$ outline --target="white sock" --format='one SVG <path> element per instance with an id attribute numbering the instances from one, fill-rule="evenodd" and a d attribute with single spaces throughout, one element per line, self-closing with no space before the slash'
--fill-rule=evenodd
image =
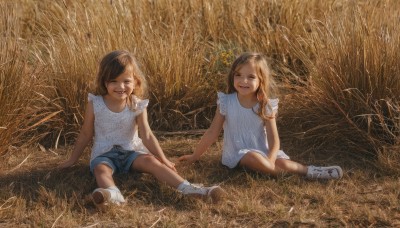
<path id="1" fill-rule="evenodd" d="M 180 192 L 183 192 L 184 188 L 189 185 L 191 185 L 189 184 L 191 183 L 186 180 L 185 180 L 181 183 L 180 183 L 178 187 L 177 186 L 177 190 Z"/>
<path id="2" fill-rule="evenodd" d="M 125 200 L 120 191 L 116 186 L 112 186 L 105 189 L 110 192 L 110 200 L 115 203 L 124 203 L 125 201 Z"/>

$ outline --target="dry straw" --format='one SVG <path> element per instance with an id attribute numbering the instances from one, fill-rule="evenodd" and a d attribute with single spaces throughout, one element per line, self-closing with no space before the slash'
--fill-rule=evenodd
<path id="1" fill-rule="evenodd" d="M 320 153 L 336 151 L 369 159 L 383 158 L 399 140 L 399 68 L 397 62 L 398 57 L 399 36 L 395 24 L 399 6 L 398 1 L 323 1 L 238 1 L 87 1 L 49 1 L 41 2 L 26 0 L 11 3 L 7 1 L 0 3 L 2 35 L 0 45 L 4 51 L 0 54 L 1 84 L 0 132 L 1 136 L 1 153 L 6 153 L 8 145 L 19 146 L 40 143 L 47 148 L 72 143 L 83 120 L 82 115 L 87 99 L 87 93 L 91 91 L 99 59 L 107 52 L 117 49 L 128 49 L 136 55 L 149 82 L 150 118 L 153 130 L 178 131 L 203 128 L 207 128 L 215 108 L 216 91 L 224 89 L 226 68 L 234 58 L 226 57 L 223 53 L 231 53 L 231 57 L 243 51 L 259 51 L 269 56 L 277 78 L 286 97 L 282 97 L 280 116 L 282 137 L 286 147 L 291 147 L 289 139 L 298 138 L 292 142 L 308 153 Z"/>

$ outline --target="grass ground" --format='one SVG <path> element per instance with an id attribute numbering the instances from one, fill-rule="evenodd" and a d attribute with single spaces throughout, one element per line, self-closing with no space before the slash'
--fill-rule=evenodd
<path id="1" fill-rule="evenodd" d="M 297 176 L 287 175 L 274 178 L 239 169 L 231 170 L 222 166 L 219 161 L 220 157 L 221 142 L 218 142 L 194 165 L 179 164 L 177 168 L 180 174 L 192 182 L 208 184 L 220 184 L 229 194 L 225 202 L 216 205 L 197 199 L 184 197 L 166 185 L 158 182 L 150 175 L 140 174 L 118 175 L 115 180 L 128 201 L 125 206 L 109 207 L 106 211 L 98 210 L 90 200 L 90 193 L 96 186 L 95 181 L 88 168 L 89 151 L 82 157 L 77 165 L 65 170 L 57 170 L 54 166 L 69 155 L 71 147 L 48 150 L 37 148 L 24 149 L 15 147 L 15 151 L 2 157 L 4 167 L 0 174 L 0 227 L 7 227 L 328 227 L 395 227 L 400 226 L 400 178 L 392 176 L 384 176 L 372 169 L 338 161 L 345 171 L 343 179 L 336 181 L 311 181 Z M 160 137 L 160 142 L 166 154 L 174 161 L 179 155 L 190 153 L 200 138 L 192 137 Z M 290 151 L 296 151 L 288 146 L 288 154 L 293 155 Z"/>

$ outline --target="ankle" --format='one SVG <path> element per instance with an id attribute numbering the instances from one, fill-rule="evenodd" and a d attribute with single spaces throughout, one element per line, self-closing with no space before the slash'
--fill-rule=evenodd
<path id="1" fill-rule="evenodd" d="M 183 181 L 183 182 L 178 185 L 177 189 L 178 191 L 183 193 L 183 192 L 187 186 L 191 185 L 190 182 L 189 182 L 186 180 Z"/>

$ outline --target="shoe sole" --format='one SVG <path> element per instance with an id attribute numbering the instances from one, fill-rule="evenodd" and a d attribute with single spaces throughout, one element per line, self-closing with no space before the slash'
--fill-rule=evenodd
<path id="1" fill-rule="evenodd" d="M 227 195 L 225 191 L 221 187 L 218 186 L 212 187 L 208 193 L 209 198 L 211 199 L 212 203 L 216 204 L 221 202 L 224 201 Z"/>
<path id="2" fill-rule="evenodd" d="M 340 166 L 333 166 L 333 168 L 334 168 L 338 171 L 339 177 L 338 179 L 341 179 L 343 175 L 343 172 Z"/>
<path id="3" fill-rule="evenodd" d="M 209 202 L 216 204 L 224 200 L 227 194 L 226 193 L 222 188 L 218 186 L 213 186 L 215 187 L 211 187 L 209 191 L 208 191 L 206 195 L 200 194 L 201 193 L 196 193 L 186 194 L 186 196 L 189 196 L 195 198 L 200 199 L 204 201 Z"/>
<path id="4" fill-rule="evenodd" d="M 93 194 L 92 192 L 92 198 L 94 203 L 97 204 L 102 204 L 106 202 L 110 199 L 111 196 L 109 192 L 103 189 L 99 189 L 99 190 L 94 192 Z"/>

